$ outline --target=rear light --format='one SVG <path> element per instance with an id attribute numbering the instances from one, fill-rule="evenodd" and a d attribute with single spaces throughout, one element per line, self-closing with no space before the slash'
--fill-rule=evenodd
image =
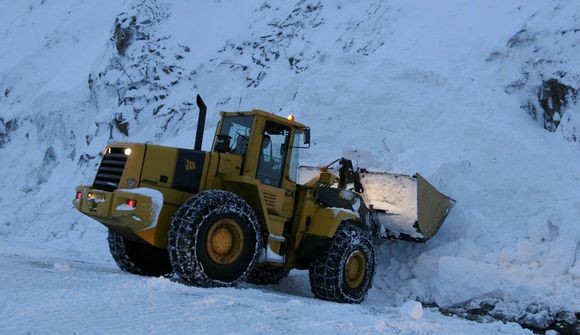
<path id="1" fill-rule="evenodd" d="M 90 192 L 87 194 L 87 198 L 89 199 L 93 199 L 95 197 L 94 193 Z"/>
<path id="2" fill-rule="evenodd" d="M 76 197 L 76 200 L 81 200 L 82 198 L 82 192 L 78 191 L 76 193 L 75 199 Z"/>
<path id="3" fill-rule="evenodd" d="M 136 208 L 136 201 L 134 200 L 128 200 L 127 203 L 128 206 L 134 208 Z"/>

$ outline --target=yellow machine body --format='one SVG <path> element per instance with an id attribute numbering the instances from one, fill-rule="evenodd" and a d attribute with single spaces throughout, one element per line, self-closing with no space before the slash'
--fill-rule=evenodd
<path id="1" fill-rule="evenodd" d="M 105 149 L 101 163 L 93 184 L 78 186 L 74 205 L 79 211 L 129 239 L 159 248 L 167 248 L 169 227 L 173 216 L 180 206 L 197 193 L 207 190 L 226 190 L 241 196 L 255 211 L 267 239 L 266 250 L 284 258 L 283 262 L 273 262 L 272 265 L 290 268 L 307 268 L 309 261 L 334 235 L 339 226 L 346 221 L 359 225 L 371 233 L 373 229 L 370 223 L 372 216 L 360 198 L 362 208 L 352 208 L 344 199 L 359 199 L 350 191 L 333 189 L 337 177 L 324 168 L 316 172 L 316 178 L 298 185 L 298 152 L 302 143 L 300 135 L 310 136 L 309 129 L 300 123 L 259 110 L 244 112 L 222 112 L 211 151 L 184 149 L 147 144 L 125 143 L 112 143 Z M 419 222 L 431 237 L 445 218 L 437 217 L 433 224 L 425 217 Z M 432 188 L 428 190 L 439 198 L 437 212 L 452 206 L 449 199 Z"/>
<path id="2" fill-rule="evenodd" d="M 239 134 L 237 146 L 244 146 L 228 152 L 220 152 L 216 146 L 217 136 L 210 152 L 146 144 L 126 143 L 113 143 L 106 148 L 93 185 L 81 185 L 76 188 L 77 196 L 72 204 L 81 212 L 128 238 L 146 243 L 158 248 L 166 248 L 169 226 L 173 215 L 182 204 L 195 194 L 205 190 L 218 189 L 230 191 L 244 198 L 254 209 L 267 235 L 284 238 L 288 243 L 283 249 L 281 239 L 274 238 L 268 241 L 270 250 L 286 258 L 285 266 L 294 267 L 300 263 L 298 250 L 305 235 L 327 238 L 332 237 L 341 221 L 357 219 L 353 212 L 324 208 L 312 196 L 315 185 L 309 187 L 297 185 L 299 138 L 306 128 L 302 124 L 259 110 L 246 112 L 223 113 L 216 132 L 221 135 L 222 127 L 231 118 L 247 118 L 249 132 Z M 261 175 L 261 165 L 264 161 L 263 143 L 265 135 L 283 141 L 279 153 L 271 153 L 281 175 L 273 177 Z M 145 189 L 158 191 L 163 204 L 155 203 L 155 197 L 141 191 Z M 134 210 L 127 204 L 135 204 Z"/>

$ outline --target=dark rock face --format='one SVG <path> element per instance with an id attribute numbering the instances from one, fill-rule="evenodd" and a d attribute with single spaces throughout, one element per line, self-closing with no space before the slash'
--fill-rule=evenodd
<path id="1" fill-rule="evenodd" d="M 550 132 L 555 132 L 563 122 L 568 123 L 573 117 L 580 117 L 580 115 L 572 115 L 578 113 L 577 109 L 569 108 L 576 105 L 578 98 L 578 89 L 563 83 L 559 79 L 552 78 L 544 81 L 536 90 L 536 100 L 534 98 L 521 107 L 534 119 L 538 121 L 542 124 L 544 129 Z M 568 127 L 564 130 L 564 136 L 568 141 L 575 142 L 579 142 L 580 129 L 576 129 L 573 125 Z"/>
<path id="2" fill-rule="evenodd" d="M 536 41 L 536 39 L 535 35 L 531 33 L 526 29 L 522 29 L 519 31 L 510 38 L 506 44 L 507 48 L 512 48 L 524 46 L 532 44 Z"/>
<path id="3" fill-rule="evenodd" d="M 274 18 L 267 23 L 271 33 L 261 36 L 257 36 L 237 44 L 229 42 L 219 51 L 221 57 L 211 60 L 215 64 L 228 64 L 232 72 L 242 71 L 246 76 L 247 87 L 258 87 L 267 74 L 272 65 L 280 59 L 286 60 L 291 70 L 298 74 L 307 70 L 311 62 L 319 56 L 319 51 L 309 51 L 310 39 L 307 32 L 325 23 L 322 13 L 323 5 L 321 1 L 309 0 L 298 2 L 293 10 L 283 19 Z M 279 9 L 265 2 L 257 11 L 270 15 L 276 13 Z M 243 64 L 235 63 L 227 59 L 228 55 L 236 57 L 246 55 L 246 60 Z M 288 47 L 294 43 L 302 47 L 285 58 L 283 56 L 288 54 Z"/>
<path id="4" fill-rule="evenodd" d="M 514 322 L 519 324 L 523 327 L 531 330 L 535 333 L 542 334 L 549 330 L 554 330 L 563 335 L 575 335 L 580 334 L 580 326 L 579 319 L 580 313 L 565 311 L 554 312 L 549 306 L 539 303 L 531 303 L 523 310 L 514 314 L 512 310 L 509 306 L 510 302 L 500 298 L 489 297 L 485 298 L 472 300 L 447 307 L 438 307 L 442 314 L 449 315 L 455 315 L 470 320 L 480 322 L 492 322 L 497 320 L 507 322 Z"/>
<path id="5" fill-rule="evenodd" d="M 158 25 L 170 16 L 170 7 L 164 2 L 156 0 L 145 0 L 139 2 L 116 17 L 111 36 L 112 52 L 105 66 L 90 74 L 88 82 L 92 101 L 98 112 L 110 113 L 109 122 L 98 121 L 95 133 L 87 135 L 87 143 L 101 131 L 108 131 L 110 140 L 115 140 L 123 136 L 129 136 L 129 129 L 138 130 L 140 122 L 149 123 L 154 122 L 160 126 L 155 136 L 159 136 L 184 118 L 194 107 L 187 97 L 179 98 L 172 96 L 175 86 L 186 83 L 196 89 L 193 79 L 195 72 L 187 69 L 187 60 L 191 53 L 191 47 L 178 43 L 165 33 L 158 30 Z"/>
<path id="6" fill-rule="evenodd" d="M 575 313 L 563 311 L 556 314 L 552 329 L 556 330 L 561 334 L 580 334 L 580 322 L 579 324 L 580 316 L 580 312 Z"/>
<path id="7" fill-rule="evenodd" d="M 532 330 L 539 331 L 550 329 L 551 326 L 554 322 L 554 314 L 548 306 L 535 303 L 532 303 L 526 307 L 526 309 L 519 314 L 515 321 L 524 327 Z"/>
<path id="8" fill-rule="evenodd" d="M 114 119 L 113 118 L 113 123 L 117 129 L 118 130 L 123 134 L 126 136 L 129 136 L 129 124 L 123 117 L 122 113 L 116 113 Z"/>
<path id="9" fill-rule="evenodd" d="M 17 120 L 9 120 L 5 121 L 4 119 L 0 117 L 0 148 L 3 148 L 6 144 L 10 142 L 10 138 L 9 137 L 10 133 L 11 133 L 17 129 L 18 125 Z"/>
<path id="10" fill-rule="evenodd" d="M 521 107 L 548 132 L 557 132 L 570 142 L 580 142 L 580 107 L 577 103 L 578 91 L 580 87 L 580 73 L 576 62 L 580 40 L 580 28 L 578 24 L 580 16 L 572 10 L 576 8 L 572 2 L 561 0 L 556 0 L 531 15 L 522 26 L 517 29 L 507 41 L 505 47 L 492 51 L 485 61 L 502 63 L 506 67 L 520 69 L 520 73 L 515 75 L 504 87 L 505 93 L 517 96 Z M 560 22 L 555 25 L 544 25 L 555 12 L 563 14 Z"/>
<path id="11" fill-rule="evenodd" d="M 136 23 L 136 17 L 132 16 L 130 19 L 117 17 L 116 19 L 114 32 L 113 39 L 115 43 L 117 51 L 120 56 L 124 56 L 127 49 L 133 37 L 138 30 L 139 27 Z"/>
<path id="12" fill-rule="evenodd" d="M 556 79 L 552 78 L 543 82 L 541 87 L 539 87 L 537 97 L 540 105 L 543 111 L 543 115 L 544 129 L 553 132 L 556 130 L 564 116 L 564 109 L 571 103 L 576 103 L 577 97 L 577 90 L 574 88 L 562 83 Z M 531 115 L 537 119 L 538 115 Z"/>

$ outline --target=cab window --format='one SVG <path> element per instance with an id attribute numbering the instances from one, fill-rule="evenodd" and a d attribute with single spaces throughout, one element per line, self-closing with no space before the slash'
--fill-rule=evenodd
<path id="1" fill-rule="evenodd" d="M 299 159 L 298 155 L 299 151 L 298 149 L 300 145 L 300 135 L 299 131 L 295 128 L 293 144 L 291 150 L 292 150 L 290 158 L 289 175 L 289 179 L 294 182 L 297 182 L 298 164 L 298 159 Z"/>
<path id="2" fill-rule="evenodd" d="M 291 131 L 289 126 L 285 126 L 268 120 L 265 125 L 261 143 L 260 156 L 258 164 L 257 174 L 256 178 L 265 184 L 280 188 L 284 170 L 284 165 L 286 158 Z"/>
<path id="3" fill-rule="evenodd" d="M 241 155 L 245 155 L 249 142 L 253 119 L 253 116 L 228 116 L 223 118 L 222 125 L 220 130 L 215 139 L 213 151 L 218 152 L 227 152 Z"/>

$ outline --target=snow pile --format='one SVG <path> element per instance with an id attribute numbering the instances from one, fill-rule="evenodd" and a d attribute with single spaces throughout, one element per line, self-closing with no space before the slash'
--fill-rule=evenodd
<path id="1" fill-rule="evenodd" d="M 422 238 L 424 237 L 414 226 L 418 219 L 418 205 L 417 180 L 406 175 L 388 174 L 374 174 L 370 173 L 361 175 L 361 182 L 365 190 L 363 195 L 367 204 L 372 204 L 374 208 L 387 211 L 387 214 L 383 215 L 379 214 L 379 218 L 381 225 L 381 235 L 386 236 L 388 234 L 398 238 L 401 234 L 405 234 L 415 238 Z"/>
<path id="2" fill-rule="evenodd" d="M 423 308 L 421 303 L 416 301 L 407 301 L 399 309 L 401 314 L 408 317 L 413 320 L 418 320 L 422 318 L 423 316 Z"/>
<path id="3" fill-rule="evenodd" d="M 551 77 L 576 90 L 580 87 L 580 62 L 576 56 L 578 5 L 571 1 L 481 2 L 450 1 L 443 3 L 374 0 L 365 2 L 335 1 L 220 1 L 195 2 L 175 1 L 40 2 L 31 0 L 5 4 L 0 15 L 0 111 L 0 189 L 7 190 L 0 195 L 0 247 L 5 250 L 42 250 L 83 259 L 108 259 L 104 228 L 72 210 L 75 184 L 90 184 L 107 142 L 120 140 L 192 147 L 197 111 L 192 102 L 198 92 L 210 106 L 203 148 L 208 149 L 221 110 L 265 109 L 283 115 L 290 113 L 313 130 L 313 146 L 301 153 L 301 163 L 318 166 L 344 155 L 363 167 L 412 175 L 416 171 L 458 202 L 438 234 L 424 245 L 388 240 L 377 247 L 377 278 L 368 303 L 398 307 L 410 298 L 446 306 L 500 298 L 502 311 L 514 315 L 530 306 L 549 306 L 540 310 L 580 311 L 580 198 L 580 159 L 577 139 L 577 109 L 571 89 L 561 96 L 548 90 L 547 99 L 538 99 L 538 92 Z M 548 108 L 549 124 L 564 136 L 545 131 L 543 100 Z M 563 96 L 567 99 L 558 112 L 551 107 Z M 530 103 L 535 106 L 537 122 L 530 117 Z"/>

